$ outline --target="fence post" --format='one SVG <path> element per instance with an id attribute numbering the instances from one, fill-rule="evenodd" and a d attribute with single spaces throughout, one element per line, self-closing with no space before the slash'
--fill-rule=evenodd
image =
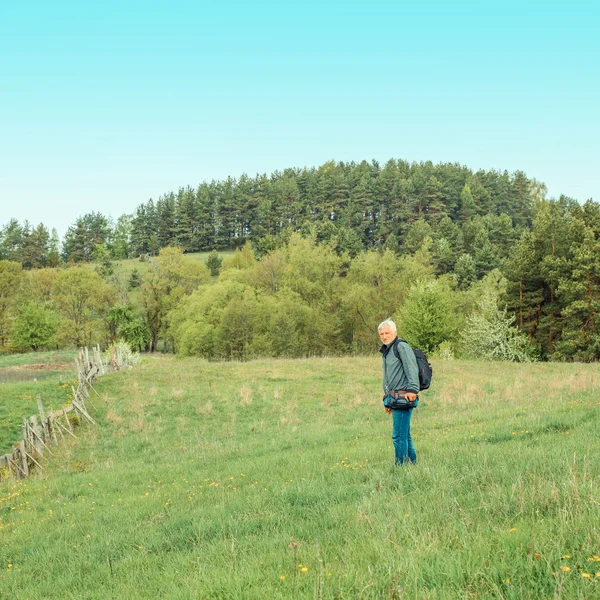
<path id="1" fill-rule="evenodd" d="M 21 468 L 24 478 L 29 477 L 29 467 L 28 463 L 26 450 L 25 445 L 25 441 L 21 440 L 19 443 L 19 450 L 21 462 Z"/>
<path id="2" fill-rule="evenodd" d="M 43 445 L 40 439 L 42 436 L 42 429 L 40 425 L 38 425 L 36 415 L 32 415 L 30 418 L 33 434 L 34 443 L 36 451 L 40 456 L 43 451 Z"/>
<path id="3" fill-rule="evenodd" d="M 36 398 L 38 409 L 40 416 L 40 420 L 43 436 L 44 441 L 45 443 L 49 442 L 50 438 L 50 433 L 47 427 L 46 419 L 43 404 L 39 395 L 37 395 Z"/>

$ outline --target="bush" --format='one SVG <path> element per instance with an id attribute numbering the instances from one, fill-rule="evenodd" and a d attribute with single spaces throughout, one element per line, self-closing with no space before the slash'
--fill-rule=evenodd
<path id="1" fill-rule="evenodd" d="M 463 355 L 468 358 L 475 358 L 493 361 L 530 362 L 537 359 L 535 349 L 530 345 L 527 337 L 514 326 L 515 316 L 507 316 L 507 311 L 498 307 L 497 298 L 490 294 L 483 297 L 478 306 L 478 312 L 474 313 L 468 317 L 466 328 L 461 332 L 460 339 Z"/>

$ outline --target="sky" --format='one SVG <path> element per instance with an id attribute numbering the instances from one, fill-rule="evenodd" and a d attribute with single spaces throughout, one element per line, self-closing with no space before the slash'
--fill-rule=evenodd
<path id="1" fill-rule="evenodd" d="M 0 228 L 12 218 L 57 229 L 61 238 L 78 217 L 95 210 L 116 219 L 152 198 L 200 182 L 321 164 L 329 160 L 348 161 L 402 159 L 410 161 L 457 162 L 472 169 L 519 170 L 547 185 L 549 197 L 567 196 L 600 201 L 600 4 L 589 1 L 554 2 L 478 1 L 312 1 L 195 2 L 33 0 L 28 2 L 0 2 Z"/>

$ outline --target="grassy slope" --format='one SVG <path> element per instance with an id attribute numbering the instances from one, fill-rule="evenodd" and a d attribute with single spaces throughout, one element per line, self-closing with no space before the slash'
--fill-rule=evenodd
<path id="1" fill-rule="evenodd" d="M 138 270 L 140 276 L 147 274 L 150 268 L 150 263 L 147 261 L 141 261 L 137 259 L 127 259 L 113 262 L 114 266 L 115 274 L 123 278 L 125 282 L 128 282 L 134 269 Z M 210 252 L 199 252 L 197 253 L 190 253 L 184 254 L 184 257 L 191 262 L 204 264 Z M 128 291 L 128 296 L 132 302 L 139 302 L 140 294 L 139 287 Z M 235 250 L 222 250 L 217 253 L 223 259 L 233 256 Z"/>
<path id="2" fill-rule="evenodd" d="M 127 259 L 113 262 L 116 269 L 124 273 L 129 278 L 133 270 L 137 269 L 140 275 L 147 273 L 150 267 L 150 263 L 147 261 L 141 261 L 137 259 Z M 199 252 L 197 253 L 190 253 L 184 254 L 184 257 L 192 262 L 200 263 L 204 264 L 210 252 Z M 233 256 L 234 252 L 233 250 L 222 250 L 217 253 L 222 259 Z"/>
<path id="3" fill-rule="evenodd" d="M 393 469 L 389 418 L 380 407 L 378 358 L 279 360 L 223 364 L 155 357 L 134 371 L 106 376 L 96 386 L 103 397 L 94 414 L 100 426 L 79 429 L 80 440 L 66 440 L 47 464 L 45 474 L 26 482 L 0 484 L 1 549 L 0 596 L 14 598 L 413 598 L 591 598 L 600 596 L 599 491 L 597 365 L 536 364 L 527 366 L 454 362 L 435 363 L 435 388 L 425 395 L 413 418 L 413 435 L 419 457 L 418 465 Z"/>

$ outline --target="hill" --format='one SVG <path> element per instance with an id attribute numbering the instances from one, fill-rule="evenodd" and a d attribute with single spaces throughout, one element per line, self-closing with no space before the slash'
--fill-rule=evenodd
<path id="1" fill-rule="evenodd" d="M 0 573 L 0 596 L 14 598 L 520 598 L 593 598 L 600 584 L 599 464 L 595 457 L 598 432 L 598 368 L 594 365 L 435 362 L 434 387 L 423 396 L 412 423 L 419 464 L 403 468 L 392 467 L 391 420 L 381 408 L 379 359 L 371 357 L 217 363 L 155 356 L 133 371 L 107 375 L 96 386 L 102 397 L 94 401 L 98 426 L 78 429 L 79 440 L 65 440 L 45 466 L 45 473 L 27 481 L 0 484 L 0 523 L 4 561 Z"/>

